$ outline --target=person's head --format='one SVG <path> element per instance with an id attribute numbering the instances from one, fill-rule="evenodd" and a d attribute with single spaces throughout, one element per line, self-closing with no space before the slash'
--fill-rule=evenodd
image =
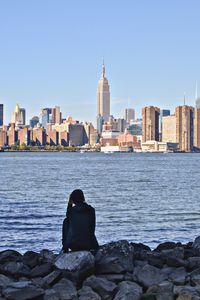
<path id="1" fill-rule="evenodd" d="M 78 189 L 77 189 L 73 191 L 70 196 L 70 200 L 76 205 L 76 204 L 80 204 L 84 202 L 85 202 L 85 198 L 82 190 Z"/>

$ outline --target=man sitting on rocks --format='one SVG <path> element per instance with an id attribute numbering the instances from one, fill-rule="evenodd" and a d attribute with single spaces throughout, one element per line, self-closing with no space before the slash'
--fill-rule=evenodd
<path id="1" fill-rule="evenodd" d="M 94 208 L 86 203 L 85 200 L 84 195 L 82 190 L 77 189 L 72 192 L 69 199 L 67 210 L 66 217 L 63 222 L 62 239 L 63 251 L 67 253 L 70 248 L 72 251 L 91 250 L 97 250 L 99 246 L 97 240 L 95 236 L 95 212 Z"/>

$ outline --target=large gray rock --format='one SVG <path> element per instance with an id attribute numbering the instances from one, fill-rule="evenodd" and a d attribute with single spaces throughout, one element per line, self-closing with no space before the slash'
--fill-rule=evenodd
<path id="1" fill-rule="evenodd" d="M 5 299 L 20 300 L 37 299 L 37 298 L 42 296 L 44 294 L 44 290 L 38 287 L 33 285 L 31 281 L 21 281 L 23 282 L 18 282 L 12 283 L 6 287 L 3 291 L 3 295 L 7 298 Z"/>
<path id="2" fill-rule="evenodd" d="M 1 290 L 2 289 L 8 286 L 12 281 L 10 278 L 2 274 L 0 274 L 0 292 Z"/>
<path id="3" fill-rule="evenodd" d="M 150 286 L 158 284 L 167 279 L 168 277 L 166 274 L 162 273 L 163 272 L 159 269 L 153 266 L 149 265 L 145 265 L 142 269 L 139 269 L 137 273 L 133 275 L 135 275 L 139 284 L 140 284 L 146 288 L 150 287 Z"/>
<path id="4" fill-rule="evenodd" d="M 29 276 L 30 272 L 30 268 L 27 266 L 22 262 L 11 261 L 6 263 L 2 266 L 1 267 L 1 273 L 8 275 L 10 275 L 16 278 L 18 278 L 22 276 Z"/>
<path id="5" fill-rule="evenodd" d="M 22 259 L 24 263 L 25 264 L 32 269 L 33 268 L 37 265 L 39 264 L 39 254 L 33 251 L 29 251 L 25 252 L 22 258 Z"/>
<path id="6" fill-rule="evenodd" d="M 142 289 L 139 285 L 134 282 L 126 281 L 122 281 L 124 282 L 119 283 L 118 287 L 118 291 L 114 299 L 115 300 L 139 300 L 141 295 L 142 295 Z"/>
<path id="7" fill-rule="evenodd" d="M 60 254 L 56 259 L 54 265 L 59 269 L 64 270 L 71 273 L 71 274 L 76 281 L 80 282 L 84 280 L 87 277 L 93 274 L 94 272 L 95 265 L 95 261 L 94 257 L 90 252 L 86 251 L 76 251 L 78 252 L 64 253 Z"/>
<path id="8" fill-rule="evenodd" d="M 184 267 L 180 267 L 176 269 L 169 274 L 169 280 L 171 280 L 174 284 L 179 285 L 184 285 L 186 281 L 187 272 L 186 271 Z"/>
<path id="9" fill-rule="evenodd" d="M 69 280 L 65 278 L 62 278 L 58 283 L 53 286 L 53 290 L 55 290 L 59 296 L 59 300 L 78 300 L 77 291 L 73 283 Z"/>
<path id="10" fill-rule="evenodd" d="M 174 294 L 179 297 L 175 298 L 181 300 L 193 300 L 200 299 L 195 297 L 199 297 L 199 293 L 196 291 L 195 287 L 189 286 L 190 285 L 186 285 L 184 286 L 174 286 Z"/>
<path id="11" fill-rule="evenodd" d="M 195 251 L 196 255 L 200 255 L 200 236 L 198 236 L 195 240 L 192 245 L 192 249 Z"/>
<path id="12" fill-rule="evenodd" d="M 52 286 L 52 285 L 57 283 L 61 278 L 62 273 L 61 270 L 56 270 L 52 272 L 43 278 L 44 285 L 48 286 Z"/>
<path id="13" fill-rule="evenodd" d="M 56 257 L 57 256 L 53 253 L 54 252 L 47 249 L 42 249 L 44 250 L 41 250 L 39 255 L 40 259 L 42 262 L 43 263 L 53 263 Z"/>
<path id="14" fill-rule="evenodd" d="M 160 283 L 149 287 L 147 290 L 147 294 L 169 294 L 173 292 L 173 284 L 172 282 L 164 281 Z"/>
<path id="15" fill-rule="evenodd" d="M 46 264 L 38 265 L 34 268 L 32 269 L 30 273 L 30 277 L 41 277 L 45 276 L 51 272 L 52 270 L 52 265 L 49 263 L 44 263 Z"/>
<path id="16" fill-rule="evenodd" d="M 88 286 L 84 286 L 78 291 L 79 299 L 80 300 L 101 300 L 101 297 L 96 293 Z"/>
<path id="17" fill-rule="evenodd" d="M 101 296 L 102 300 L 108 300 L 112 299 L 114 295 L 117 288 L 117 285 L 114 283 L 103 278 L 99 278 L 93 275 L 86 279 L 83 284 L 84 286 L 88 286 L 92 288 L 95 292 Z"/>
<path id="18" fill-rule="evenodd" d="M 193 285 L 200 285 L 200 268 L 197 269 L 190 273 L 190 280 Z"/>
<path id="19" fill-rule="evenodd" d="M 45 293 L 43 297 L 43 300 L 60 300 L 60 298 L 58 292 L 57 292 L 53 289 L 49 289 L 45 290 Z"/>
<path id="20" fill-rule="evenodd" d="M 7 250 L 0 252 L 0 264 L 3 264 L 7 262 L 16 261 L 21 261 L 22 255 L 18 252 L 14 250 Z"/>
<path id="21" fill-rule="evenodd" d="M 189 257 L 187 260 L 187 269 L 190 271 L 194 271 L 196 269 L 200 268 L 200 258 L 199 256 L 197 257 Z"/>
<path id="22" fill-rule="evenodd" d="M 96 270 L 98 274 L 120 273 L 124 273 L 129 271 L 132 272 L 133 270 L 133 261 L 134 247 L 126 241 L 122 240 L 123 241 L 113 242 L 109 243 L 101 247 L 98 251 L 95 257 L 96 266 Z"/>

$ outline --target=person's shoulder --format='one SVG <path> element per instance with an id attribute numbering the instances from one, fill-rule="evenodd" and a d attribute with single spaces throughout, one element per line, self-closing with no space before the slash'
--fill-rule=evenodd
<path id="1" fill-rule="evenodd" d="M 95 211 L 95 210 L 91 205 L 87 204 L 86 204 L 88 209 L 91 211 Z"/>

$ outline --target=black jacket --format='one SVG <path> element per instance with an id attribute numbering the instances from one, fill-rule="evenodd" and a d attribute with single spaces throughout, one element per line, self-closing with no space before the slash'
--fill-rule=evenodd
<path id="1" fill-rule="evenodd" d="M 78 204 L 73 207 L 68 206 L 67 211 L 67 217 L 64 219 L 63 224 L 62 237 L 63 251 L 67 251 L 69 247 L 72 251 L 85 250 L 98 249 L 99 245 L 95 236 L 95 211 L 93 207 L 84 202 L 85 203 Z"/>

